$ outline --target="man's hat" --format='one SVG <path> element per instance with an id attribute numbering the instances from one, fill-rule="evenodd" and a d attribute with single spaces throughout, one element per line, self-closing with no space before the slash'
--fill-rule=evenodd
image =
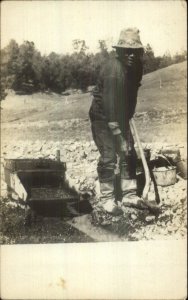
<path id="1" fill-rule="evenodd" d="M 117 45 L 111 46 L 114 48 L 131 48 L 135 49 L 140 48 L 144 48 L 140 40 L 139 31 L 137 28 L 126 28 L 128 29 L 123 29 L 120 34 L 120 37 L 118 42 Z"/>

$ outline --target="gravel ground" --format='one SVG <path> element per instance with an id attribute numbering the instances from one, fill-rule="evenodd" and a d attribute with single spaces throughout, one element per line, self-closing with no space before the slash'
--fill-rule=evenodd
<path id="1" fill-rule="evenodd" d="M 160 197 L 161 201 L 159 205 L 162 213 L 157 216 L 152 214 L 147 210 L 138 210 L 131 208 L 127 208 L 122 217 L 111 217 L 102 213 L 97 209 L 96 200 L 99 193 L 99 187 L 96 169 L 97 160 L 99 155 L 94 143 L 89 141 L 76 141 L 72 139 L 59 142 L 40 140 L 33 141 L 29 140 L 17 140 L 16 146 L 14 141 L 2 144 L 1 152 L 2 154 L 2 167 L 6 158 L 48 158 L 55 159 L 56 152 L 59 148 L 61 155 L 61 161 L 67 162 L 66 182 L 79 193 L 89 193 L 91 204 L 96 207 L 95 213 L 93 215 L 93 224 L 96 226 L 103 226 L 108 229 L 129 240 L 172 239 L 181 239 L 186 237 L 186 231 L 187 225 L 186 221 L 187 209 L 186 191 L 187 181 L 178 176 L 175 184 L 167 187 L 158 187 Z M 1 192 L 1 200 L 2 228 L 1 243 L 44 242 L 70 242 L 91 241 L 91 239 L 79 233 L 78 236 L 74 231 L 74 238 L 71 239 L 74 229 L 67 225 L 65 220 L 45 218 L 40 217 L 34 225 L 29 229 L 24 229 L 24 208 L 7 197 L 7 188 L 4 180 L 3 168 L 1 168 L 2 181 Z M 182 158 L 186 159 L 186 144 L 181 144 L 171 145 L 169 144 L 153 143 L 151 144 L 142 144 L 145 149 L 151 149 L 151 157 L 155 158 L 158 152 L 162 149 L 170 149 L 176 147 L 180 150 Z M 154 198 L 154 193 L 151 187 L 150 196 Z M 63 231 L 65 237 L 61 237 Z"/>
<path id="2" fill-rule="evenodd" d="M 26 244 L 49 243 L 54 243 L 89 242 L 93 242 L 93 239 L 69 225 L 66 221 L 70 218 L 65 218 L 45 217 L 37 216 L 35 220 L 30 227 L 24 224 L 25 218 L 25 214 L 24 207 L 16 202 L 6 198 L 2 198 L 0 202 L 0 213 L 1 225 L 0 244 Z"/>

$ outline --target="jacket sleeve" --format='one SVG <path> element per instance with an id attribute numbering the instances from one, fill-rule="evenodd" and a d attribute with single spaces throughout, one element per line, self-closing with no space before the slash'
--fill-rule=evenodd
<path id="1" fill-rule="evenodd" d="M 142 78 L 143 74 L 143 65 L 141 61 L 140 62 L 138 65 L 138 67 L 136 73 L 135 89 L 135 93 L 133 97 L 132 98 L 132 105 L 130 106 L 129 115 L 130 120 L 133 116 L 134 115 L 137 103 L 137 96 L 138 90 L 141 85 Z"/>
<path id="2" fill-rule="evenodd" d="M 103 87 L 103 104 L 105 116 L 106 116 L 109 127 L 114 135 L 120 134 L 121 132 L 118 121 L 117 114 L 119 107 L 120 103 L 120 99 L 122 98 L 121 92 L 123 88 L 123 81 L 121 77 L 119 75 L 119 77 L 115 74 L 107 74 L 104 76 Z"/>
<path id="3" fill-rule="evenodd" d="M 137 87 L 138 89 L 141 85 L 142 78 L 143 74 L 143 65 L 142 61 L 139 61 L 137 72 Z"/>

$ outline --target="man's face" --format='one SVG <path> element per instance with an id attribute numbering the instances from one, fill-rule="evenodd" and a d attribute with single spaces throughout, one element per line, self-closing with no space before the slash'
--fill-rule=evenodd
<path id="1" fill-rule="evenodd" d="M 124 59 L 125 63 L 128 67 L 132 67 L 136 64 L 138 60 L 142 60 L 143 56 L 143 50 L 142 48 L 138 49 L 137 49 L 126 48 L 121 50 L 121 55 Z"/>

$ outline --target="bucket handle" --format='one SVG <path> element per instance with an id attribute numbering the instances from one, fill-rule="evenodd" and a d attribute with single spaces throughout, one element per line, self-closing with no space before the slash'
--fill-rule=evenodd
<path id="1" fill-rule="evenodd" d="M 163 158 L 168 162 L 171 167 L 174 167 L 171 163 L 167 158 L 166 156 L 162 154 L 158 154 L 158 157 L 162 157 Z"/>

